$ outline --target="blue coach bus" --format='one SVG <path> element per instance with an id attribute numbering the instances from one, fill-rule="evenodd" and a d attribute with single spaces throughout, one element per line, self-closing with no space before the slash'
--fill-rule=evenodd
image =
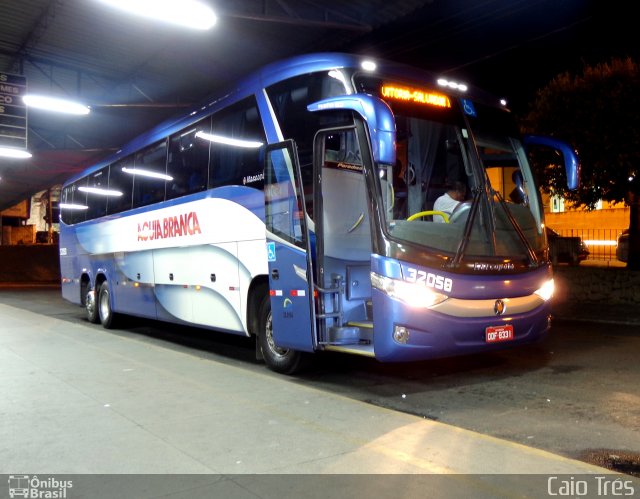
<path id="1" fill-rule="evenodd" d="M 225 94 L 134 139 L 114 155 L 64 184 L 61 197 L 60 254 L 63 297 L 86 308 L 87 319 L 111 329 L 124 314 L 256 337 L 257 350 L 271 369 L 285 373 L 295 372 L 309 352 L 331 350 L 373 357 L 382 361 L 412 361 L 506 348 L 538 340 L 548 331 L 553 283 L 541 201 L 524 148 L 525 141 L 555 149 L 564 160 L 570 189 L 578 185 L 578 163 L 574 152 L 564 143 L 545 137 L 520 138 L 511 113 L 492 96 L 405 65 L 348 54 L 310 54 L 275 63 L 253 74 Z M 455 185 L 463 189 L 453 212 L 434 208 L 435 201 Z"/>

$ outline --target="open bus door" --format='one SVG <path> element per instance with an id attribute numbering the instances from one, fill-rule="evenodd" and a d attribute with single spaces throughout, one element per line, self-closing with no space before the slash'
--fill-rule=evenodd
<path id="1" fill-rule="evenodd" d="M 264 173 L 265 217 L 271 311 L 272 311 L 272 338 L 277 348 L 312 352 L 317 344 L 312 263 L 312 246 L 308 227 L 301 173 L 295 143 L 291 140 L 267 146 Z"/>

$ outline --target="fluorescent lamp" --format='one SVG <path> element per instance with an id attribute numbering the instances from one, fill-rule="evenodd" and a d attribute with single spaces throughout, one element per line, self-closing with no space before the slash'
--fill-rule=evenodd
<path id="1" fill-rule="evenodd" d="M 122 171 L 129 174 L 133 175 L 137 175 L 151 178 L 155 178 L 170 181 L 174 178 L 168 175 L 148 170 L 133 168 L 122 167 Z"/>
<path id="2" fill-rule="evenodd" d="M 211 8 L 195 0 L 100 0 L 109 5 L 134 14 L 167 22 L 195 29 L 203 30 L 207 30 L 213 27 L 217 21 L 217 17 Z"/>
<path id="3" fill-rule="evenodd" d="M 213 142 L 232 146 L 236 147 L 249 148 L 257 148 L 261 147 L 264 143 L 258 141 L 254 141 L 235 139 L 218 135 L 205 133 L 206 132 L 198 131 L 195 136 L 199 138 Z"/>
<path id="4" fill-rule="evenodd" d="M 59 203 L 59 208 L 63 209 L 72 210 L 84 210 L 88 209 L 88 206 L 84 205 L 68 203 Z"/>
<path id="5" fill-rule="evenodd" d="M 80 115 L 85 115 L 89 114 L 90 110 L 88 107 L 80 103 L 63 99 L 56 98 L 38 95 L 23 95 L 23 101 L 27 106 L 44 110 L 69 114 Z"/>
<path id="6" fill-rule="evenodd" d="M 117 197 L 122 196 L 123 193 L 119 191 L 100 188 L 91 187 L 87 187 L 81 186 L 83 187 L 78 187 L 78 191 L 94 194 L 106 196 L 110 196 Z"/>
<path id="7" fill-rule="evenodd" d="M 363 60 L 361 64 L 362 69 L 366 70 L 371 72 L 376 70 L 377 66 L 375 62 L 371 60 Z"/>
<path id="8" fill-rule="evenodd" d="M 584 244 L 590 246 L 615 246 L 617 245 L 617 241 L 611 240 L 583 240 Z"/>
<path id="9" fill-rule="evenodd" d="M 27 159 L 32 157 L 31 153 L 25 150 L 6 147 L 0 147 L 0 156 L 12 158 L 17 159 Z"/>

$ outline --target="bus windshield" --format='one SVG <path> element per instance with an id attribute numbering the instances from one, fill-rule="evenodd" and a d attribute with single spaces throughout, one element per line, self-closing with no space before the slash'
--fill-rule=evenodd
<path id="1" fill-rule="evenodd" d="M 483 261 L 494 257 L 502 261 L 523 261 L 529 266 L 541 258 L 545 243 L 542 227 L 542 209 L 532 173 L 512 119 L 507 111 L 408 85 L 388 82 L 379 78 L 356 80 L 361 89 L 376 93 L 392 107 L 396 121 L 397 145 L 397 160 L 395 165 L 379 165 L 380 192 L 383 196 L 387 235 L 400 243 L 410 243 L 427 247 L 449 259 Z"/>

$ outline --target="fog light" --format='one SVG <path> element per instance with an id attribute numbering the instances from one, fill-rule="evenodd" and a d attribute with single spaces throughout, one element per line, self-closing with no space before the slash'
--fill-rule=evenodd
<path id="1" fill-rule="evenodd" d="M 395 326 L 394 328 L 393 337 L 396 342 L 403 344 L 407 344 L 409 340 L 410 335 L 409 331 L 406 327 L 400 326 Z"/>

